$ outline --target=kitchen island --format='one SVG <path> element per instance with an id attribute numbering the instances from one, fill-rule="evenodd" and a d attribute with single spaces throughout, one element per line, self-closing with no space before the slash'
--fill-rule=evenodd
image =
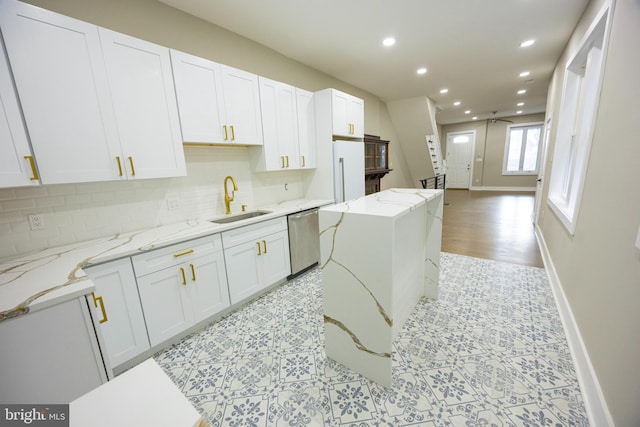
<path id="1" fill-rule="evenodd" d="M 382 192 L 320 209 L 319 215 L 325 334 L 326 356 L 387 387 L 392 386 L 392 343 L 420 297 L 437 298 L 442 227 L 443 190 L 390 189 Z"/>

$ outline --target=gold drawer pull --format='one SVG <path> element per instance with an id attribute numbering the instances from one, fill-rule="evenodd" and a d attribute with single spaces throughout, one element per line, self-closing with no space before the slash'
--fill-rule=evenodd
<path id="1" fill-rule="evenodd" d="M 131 156 L 128 157 L 131 169 L 132 175 L 133 176 L 135 176 L 135 170 L 133 160 Z"/>
<path id="2" fill-rule="evenodd" d="M 228 141 L 228 137 L 227 126 L 225 125 L 223 125 L 224 137 L 225 142 L 227 139 Z"/>
<path id="3" fill-rule="evenodd" d="M 233 125 L 230 126 L 231 132 L 231 140 L 235 140 L 235 136 L 234 127 Z"/>
<path id="4" fill-rule="evenodd" d="M 101 312 L 103 318 L 98 322 L 101 324 L 107 322 L 108 320 L 104 303 L 103 298 L 104 297 L 100 296 L 96 297 L 94 292 L 92 292 L 92 296 L 94 304 L 95 307 L 98 308 L 98 302 L 100 305 Z"/>
<path id="5" fill-rule="evenodd" d="M 186 278 L 185 272 L 184 268 L 181 267 L 180 269 L 182 278 L 182 284 L 186 286 L 187 283 Z"/>
<path id="6" fill-rule="evenodd" d="M 266 242 L 267 241 L 263 240 L 262 241 L 264 248 L 263 253 L 266 254 L 267 252 L 267 247 Z"/>
<path id="7" fill-rule="evenodd" d="M 284 156 L 280 156 L 281 160 L 281 168 L 284 168 L 285 167 L 285 163 Z"/>
<path id="8" fill-rule="evenodd" d="M 189 249 L 189 250 L 179 253 L 174 254 L 173 256 L 176 258 L 190 254 L 194 252 L 194 250 L 193 249 Z"/>
<path id="9" fill-rule="evenodd" d="M 196 281 L 195 269 L 193 264 L 190 264 L 191 271 L 192 277 L 192 281 Z"/>
<path id="10" fill-rule="evenodd" d="M 289 168 L 289 161 L 288 156 L 289 155 L 285 156 L 286 160 L 286 168 Z"/>
<path id="11" fill-rule="evenodd" d="M 306 166 L 305 163 L 305 157 L 303 154 L 301 157 L 302 165 L 300 166 L 304 167 Z"/>
<path id="12" fill-rule="evenodd" d="M 120 177 L 124 176 L 123 175 L 122 165 L 121 160 L 119 156 L 116 157 L 116 158 L 118 166 L 119 174 Z"/>
<path id="13" fill-rule="evenodd" d="M 261 246 L 260 247 L 260 242 L 256 242 L 256 243 L 258 250 L 258 256 L 262 255 Z"/>
<path id="14" fill-rule="evenodd" d="M 32 177 L 29 179 L 32 180 L 38 180 L 39 178 L 36 167 L 35 162 L 33 156 L 25 156 L 23 157 L 29 161 L 32 172 Z"/>

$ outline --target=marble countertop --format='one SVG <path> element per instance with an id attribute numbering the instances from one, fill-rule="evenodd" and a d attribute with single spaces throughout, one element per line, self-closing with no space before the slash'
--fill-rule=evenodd
<path id="1" fill-rule="evenodd" d="M 0 322 L 33 311 L 39 310 L 91 292 L 96 288 L 81 268 L 86 266 L 105 262 L 185 241 L 221 232 L 242 226 L 260 222 L 304 210 L 332 204 L 334 200 L 311 200 L 299 199 L 272 205 L 262 206 L 257 209 L 271 212 L 260 216 L 225 224 L 213 224 L 210 220 L 225 217 L 221 215 L 200 218 L 168 225 L 159 226 L 133 232 L 124 233 L 58 247 L 46 249 L 14 258 L 0 261 Z"/>
<path id="2" fill-rule="evenodd" d="M 345 202 L 329 206 L 323 207 L 324 211 L 345 212 L 352 214 L 370 215 L 392 217 L 398 216 L 442 195 L 444 190 L 425 189 L 393 188 Z"/>

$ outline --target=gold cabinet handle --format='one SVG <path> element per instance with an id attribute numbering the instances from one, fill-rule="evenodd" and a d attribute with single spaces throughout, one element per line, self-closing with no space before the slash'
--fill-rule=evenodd
<path id="1" fill-rule="evenodd" d="M 256 242 L 256 243 L 258 250 L 258 256 L 262 255 L 261 247 L 259 242 Z"/>
<path id="2" fill-rule="evenodd" d="M 186 286 L 187 283 L 186 278 L 184 267 L 183 269 L 181 266 L 180 270 L 182 278 L 182 284 Z"/>
<path id="3" fill-rule="evenodd" d="M 35 162 L 33 156 L 24 156 L 24 158 L 28 160 L 32 171 L 32 178 L 31 176 L 30 180 L 38 180 L 39 178 L 36 167 Z"/>
<path id="4" fill-rule="evenodd" d="M 285 167 L 285 163 L 284 156 L 280 156 L 281 160 L 281 168 L 284 168 Z"/>
<path id="5" fill-rule="evenodd" d="M 135 176 L 135 170 L 133 160 L 131 156 L 128 157 L 131 169 L 132 175 L 133 176 Z"/>
<path id="6" fill-rule="evenodd" d="M 228 137 L 227 126 L 225 125 L 223 125 L 224 137 L 225 142 L 227 139 L 228 141 Z"/>
<path id="7" fill-rule="evenodd" d="M 180 253 L 177 253 L 172 255 L 176 258 L 190 254 L 194 252 L 193 248 L 188 250 Z"/>
<path id="8" fill-rule="evenodd" d="M 193 264 L 190 264 L 191 271 L 192 281 L 196 281 L 195 269 Z"/>
<path id="9" fill-rule="evenodd" d="M 266 242 L 267 241 L 263 240 L 262 241 L 264 248 L 263 253 L 265 254 L 267 253 L 267 249 Z"/>
<path id="10" fill-rule="evenodd" d="M 286 168 L 289 168 L 289 160 L 288 156 L 289 155 L 285 156 L 286 160 Z"/>
<path id="11" fill-rule="evenodd" d="M 231 133 L 231 139 L 232 141 L 235 140 L 235 136 L 234 127 L 233 125 L 230 125 Z"/>
<path id="12" fill-rule="evenodd" d="M 306 166 L 305 161 L 305 157 L 303 154 L 301 157 L 301 166 L 304 167 Z"/>
<path id="13" fill-rule="evenodd" d="M 117 164 L 118 164 L 119 176 L 122 177 L 123 175 L 122 165 L 121 160 L 119 156 L 116 156 Z"/>
<path id="14" fill-rule="evenodd" d="M 103 318 L 98 322 L 101 324 L 107 322 L 108 320 L 104 303 L 103 298 L 104 297 L 100 296 L 96 297 L 94 292 L 91 292 L 94 304 L 95 307 L 98 308 L 98 302 L 100 305 L 101 312 Z"/>

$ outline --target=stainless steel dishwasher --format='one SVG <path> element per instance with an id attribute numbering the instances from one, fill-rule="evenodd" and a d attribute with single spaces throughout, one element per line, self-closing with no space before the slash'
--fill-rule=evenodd
<path id="1" fill-rule="evenodd" d="M 314 266 L 319 262 L 320 254 L 318 213 L 318 209 L 315 208 L 299 212 L 295 214 L 288 215 L 288 225 L 290 256 L 292 274 L 288 278 L 292 278 Z"/>

